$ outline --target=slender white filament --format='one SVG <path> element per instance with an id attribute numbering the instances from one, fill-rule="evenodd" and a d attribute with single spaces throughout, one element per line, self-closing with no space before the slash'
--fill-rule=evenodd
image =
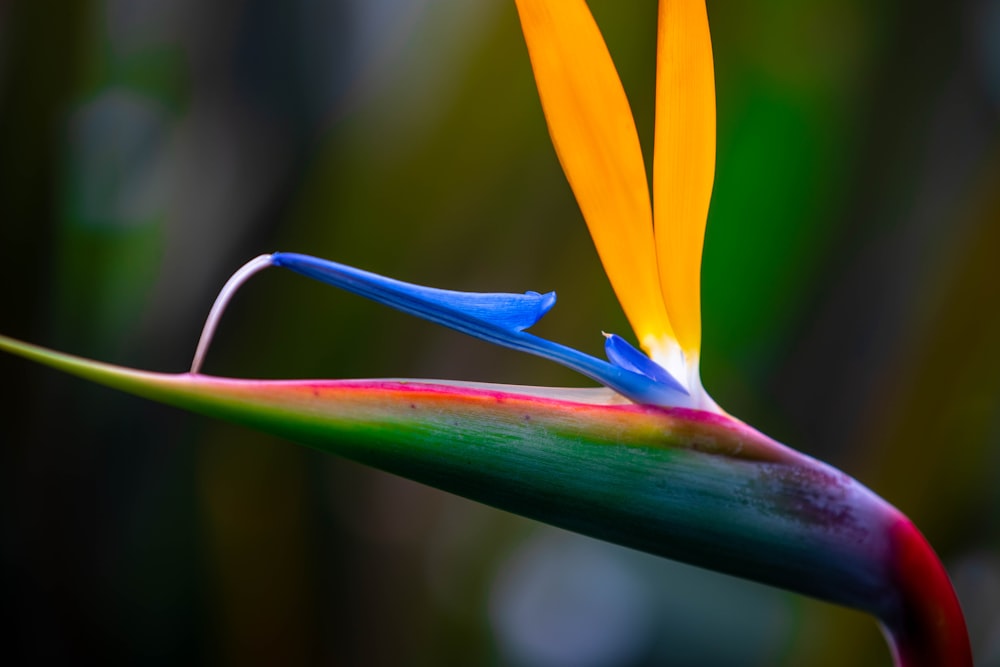
<path id="1" fill-rule="evenodd" d="M 263 254 L 246 263 L 230 277 L 218 295 L 212 307 L 204 325 L 193 360 L 190 372 L 192 374 L 198 374 L 203 364 L 207 351 L 223 313 L 233 295 L 250 277 L 264 269 L 273 265 L 272 254 Z"/>

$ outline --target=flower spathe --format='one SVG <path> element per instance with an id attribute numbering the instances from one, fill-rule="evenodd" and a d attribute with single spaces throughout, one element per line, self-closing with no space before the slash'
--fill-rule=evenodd
<path id="1" fill-rule="evenodd" d="M 882 621 L 901 667 L 968 667 L 973 663 L 961 611 L 945 571 L 924 538 L 900 512 L 847 475 L 776 442 L 736 419 L 706 411 L 608 402 L 604 390 L 546 388 L 412 380 L 248 380 L 193 374 L 162 374 L 113 366 L 40 348 L 0 336 L 0 349 L 88 380 L 169 405 L 265 431 L 512 512 L 626 546 L 806 594 L 871 613 Z"/>

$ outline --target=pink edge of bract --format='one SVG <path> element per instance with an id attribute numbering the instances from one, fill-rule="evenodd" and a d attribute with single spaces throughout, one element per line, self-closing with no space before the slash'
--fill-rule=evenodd
<path id="1" fill-rule="evenodd" d="M 466 385 L 424 380 L 367 379 L 351 380 L 265 380 L 239 379 L 187 374 L 171 375 L 151 374 L 163 381 L 210 390 L 214 388 L 229 395 L 260 399 L 264 393 L 285 402 L 303 403 L 308 401 L 355 400 L 367 403 L 397 402 L 401 404 L 416 400 L 424 404 L 448 404 L 452 407 L 500 408 L 511 411 L 526 409 L 564 425 L 570 413 L 581 424 L 618 423 L 634 431 L 670 432 L 702 444 L 691 448 L 747 459 L 798 464 L 809 457 L 778 443 L 740 420 L 717 413 L 687 408 L 644 405 L 627 402 L 615 403 L 598 403 L 517 392 L 515 386 Z"/>

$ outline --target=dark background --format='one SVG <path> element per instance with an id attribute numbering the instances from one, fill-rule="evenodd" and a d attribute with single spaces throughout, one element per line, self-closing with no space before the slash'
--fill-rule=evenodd
<path id="1" fill-rule="evenodd" d="M 186 370 L 204 317 L 222 282 L 245 260 L 272 249 L 308 252 L 412 281 L 459 290 L 557 290 L 561 299 L 538 332 L 596 354 L 602 330 L 629 333 L 549 144 L 512 1 L 472 0 L 141 0 L 5 0 L 0 15 L 0 333 L 106 361 L 165 372 Z M 874 622 L 861 614 L 580 538 L 252 432 L 200 419 L 2 357 L 0 367 L 0 603 L 3 661 L 9 664 L 231 664 L 604 666 L 609 665 L 886 665 L 890 658 Z M 710 0 L 720 111 L 718 172 L 704 255 L 704 384 L 724 408 L 790 445 L 841 467 L 906 512 L 932 541 L 957 582 L 980 665 L 1000 665 L 1000 8 L 999 0 L 766 0 Z M 580 379 L 552 364 L 491 347 L 278 271 L 245 286 L 224 320 L 205 371 L 244 377 L 439 377 L 533 384 L 581 384 Z M 647 150 L 652 140 L 655 1 L 591 2 L 620 70 Z"/>

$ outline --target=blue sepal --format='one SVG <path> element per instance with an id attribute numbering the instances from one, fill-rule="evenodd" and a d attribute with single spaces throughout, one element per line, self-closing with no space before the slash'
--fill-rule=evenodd
<path id="1" fill-rule="evenodd" d="M 543 357 L 572 369 L 620 393 L 635 402 L 669 406 L 690 406 L 688 392 L 667 374 L 666 382 L 658 381 L 647 375 L 629 368 L 607 362 L 564 345 L 538 337 L 524 331 L 539 320 L 555 303 L 555 293 L 540 294 L 472 293 L 429 288 L 391 279 L 334 262 L 300 254 L 279 252 L 271 255 L 271 263 L 453 329 L 495 344 Z"/>

